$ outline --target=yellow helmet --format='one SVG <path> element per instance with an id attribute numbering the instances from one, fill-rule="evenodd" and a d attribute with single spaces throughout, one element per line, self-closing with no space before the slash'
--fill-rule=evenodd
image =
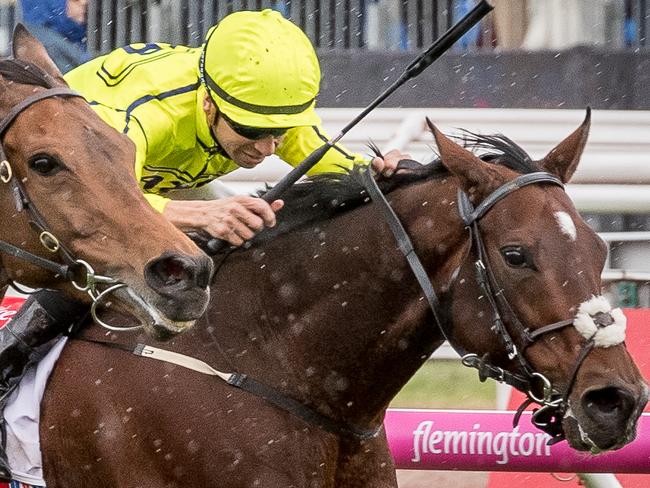
<path id="1" fill-rule="evenodd" d="M 220 111 L 238 124 L 261 128 L 286 128 L 317 124 L 319 120 L 314 110 L 315 99 L 318 94 L 321 74 L 319 64 L 313 46 L 301 29 L 274 10 L 267 9 L 260 12 L 242 11 L 228 15 L 208 31 L 201 58 L 200 69 L 202 80 Z"/>

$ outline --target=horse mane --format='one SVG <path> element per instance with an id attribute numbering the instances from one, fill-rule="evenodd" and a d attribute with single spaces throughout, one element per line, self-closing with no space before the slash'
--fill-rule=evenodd
<path id="1" fill-rule="evenodd" d="M 251 241 L 250 245 L 258 245 L 309 223 L 326 220 L 336 215 L 356 208 L 370 200 L 362 184 L 361 175 L 366 166 L 356 165 L 351 169 L 342 167 L 340 172 L 314 175 L 290 187 L 281 198 L 286 202 L 276 226 L 262 232 Z M 485 162 L 506 167 L 521 174 L 531 173 L 539 169 L 529 155 L 516 143 L 502 134 L 490 135 L 480 135 L 465 130 L 460 138 L 464 146 L 474 152 L 486 151 L 478 156 Z M 430 162 L 419 167 L 398 172 L 389 178 L 379 178 L 378 185 L 385 195 L 396 189 L 420 182 L 450 175 L 438 156 Z M 370 148 L 376 155 L 382 156 L 377 147 L 371 144 Z M 268 190 L 258 192 L 259 197 L 264 195 Z"/>
<path id="2" fill-rule="evenodd" d="M 11 58 L 0 60 L 0 75 L 6 80 L 22 84 L 40 86 L 46 88 L 51 88 L 55 86 L 54 78 L 41 68 L 32 63 L 16 59 Z"/>

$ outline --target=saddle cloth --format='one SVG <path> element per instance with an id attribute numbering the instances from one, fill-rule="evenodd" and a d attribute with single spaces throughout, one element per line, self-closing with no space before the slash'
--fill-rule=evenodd
<path id="1" fill-rule="evenodd" d="M 68 338 L 62 338 L 38 365 L 27 371 L 19 386 L 9 397 L 4 413 L 7 433 L 7 453 L 14 480 L 10 483 L 0 483 L 0 488 L 42 488 L 46 485 L 43 477 L 39 435 L 40 403 L 50 374 Z M 7 296 L 0 305 L 0 328 L 6 324 L 24 302 L 24 298 Z"/>
<path id="2" fill-rule="evenodd" d="M 45 488 L 42 486 L 25 484 L 15 480 L 8 483 L 4 482 L 0 482 L 0 488 Z"/>

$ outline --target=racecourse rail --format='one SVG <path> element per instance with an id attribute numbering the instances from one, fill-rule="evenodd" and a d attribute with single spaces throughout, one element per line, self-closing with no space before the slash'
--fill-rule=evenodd
<path id="1" fill-rule="evenodd" d="M 377 108 L 364 121 L 349 132 L 341 143 L 353 151 L 369 155 L 367 144 L 371 140 L 384 150 L 395 148 L 411 153 L 415 160 L 427 161 L 433 158 L 435 145 L 432 137 L 424 127 L 427 115 L 443 132 L 461 135 L 460 129 L 486 134 L 502 133 L 519 144 L 534 158 L 541 158 L 580 124 L 586 113 L 580 110 L 503 109 L 441 109 Z M 650 140 L 647 136 L 650 131 L 650 111 L 637 111 L 594 110 L 592 116 L 590 136 L 579 168 L 567 189 L 580 211 L 606 213 L 650 213 Z M 254 170 L 240 170 L 220 178 L 238 192 L 248 193 L 268 183 L 275 183 L 287 170 L 287 165 L 274 158 Z M 324 128 L 330 133 L 335 133 L 358 113 L 359 109 L 320 108 L 318 112 L 323 121 Z"/>

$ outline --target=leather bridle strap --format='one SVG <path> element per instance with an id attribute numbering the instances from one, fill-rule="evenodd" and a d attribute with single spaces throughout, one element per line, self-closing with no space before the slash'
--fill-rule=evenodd
<path id="1" fill-rule="evenodd" d="M 363 186 L 372 200 L 379 208 L 387 224 L 394 235 L 399 249 L 405 257 L 430 307 L 436 323 L 444 338 L 462 358 L 466 353 L 464 350 L 452 342 L 443 325 L 443 321 L 439 314 L 440 303 L 425 268 L 414 249 L 412 242 L 406 230 L 398 217 L 379 188 L 369 166 L 368 168 L 361 172 Z"/>
<path id="2" fill-rule="evenodd" d="M 27 108 L 37 102 L 41 100 L 58 96 L 70 96 L 84 98 L 81 94 L 67 87 L 53 87 L 33 94 L 27 97 L 11 108 L 5 116 L 0 122 L 0 135 L 4 135 L 4 133 L 13 122 L 17 116 Z"/>
<path id="3" fill-rule="evenodd" d="M 560 179 L 546 172 L 537 172 L 522 175 L 503 185 L 486 197 L 475 209 L 464 192 L 459 191 L 458 202 L 459 212 L 463 221 L 470 232 L 470 240 L 477 254 L 476 269 L 477 280 L 489 302 L 493 313 L 493 329 L 504 344 L 510 358 L 517 360 L 524 374 L 517 374 L 489 364 L 487 357 L 480 358 L 473 354 L 468 354 L 460 347 L 452 342 L 439 313 L 439 301 L 423 265 L 414 250 L 411 239 L 394 211 L 379 188 L 369 169 L 362 173 L 362 182 L 371 199 L 378 205 L 389 227 L 397 240 L 398 247 L 406 258 L 429 304 L 435 320 L 443 336 L 462 358 L 463 364 L 478 369 L 481 381 L 490 378 L 506 383 L 531 396 L 537 380 L 543 377 L 535 372 L 523 355 L 522 351 L 543 334 L 563 328 L 573 324 L 573 319 L 568 319 L 544 326 L 532 332 L 522 325 L 501 293 L 495 293 L 492 284 L 496 282 L 488 265 L 485 250 L 478 227 L 478 220 L 500 200 L 518 189 L 531 184 L 548 183 L 564 187 Z M 521 330 L 521 351 L 518 350 L 503 321 L 497 300 L 506 306 Z M 581 353 L 570 383 L 573 384 L 578 369 L 584 357 Z M 550 401 L 546 394 L 540 400 L 544 405 Z M 537 397 L 533 396 L 533 401 L 538 401 Z"/>
<path id="4" fill-rule="evenodd" d="M 561 321 L 541 327 L 532 331 L 526 330 L 525 338 L 531 343 L 535 342 L 535 340 L 541 336 L 554 331 L 562 329 L 568 326 L 572 326 L 574 322 L 574 319 L 566 319 Z"/>
<path id="5" fill-rule="evenodd" d="M 49 232 L 44 219 L 29 199 L 19 179 L 13 175 L 2 144 L 0 142 L 0 181 L 9 184 L 17 212 L 25 210 L 29 213 L 31 219 L 30 223 L 38 231 L 43 246 L 51 252 L 58 252 L 63 258 L 67 265 L 63 265 L 59 263 L 42 257 L 24 250 L 4 241 L 0 241 L 0 251 L 45 269 L 52 271 L 63 278 L 70 279 L 73 273 L 73 269 L 78 267 L 72 253 Z M 54 87 L 32 94 L 13 107 L 9 111 L 0 122 L 0 138 L 2 137 L 20 113 L 32 105 L 42 100 L 58 96 L 83 97 L 79 93 L 67 87 Z M 46 244 L 49 239 L 51 247 Z"/>
<path id="6" fill-rule="evenodd" d="M 0 241 L 0 252 L 30 263 L 38 267 L 51 271 L 55 274 L 65 278 L 69 277 L 70 269 L 69 265 L 63 265 L 54 261 L 46 259 L 40 256 L 23 250 L 13 245 L 3 241 Z"/>
<path id="7" fill-rule="evenodd" d="M 446 324 L 440 315 L 440 303 L 426 271 L 421 261 L 415 252 L 409 235 L 396 214 L 379 188 L 369 168 L 361 173 L 364 187 L 373 201 L 378 207 L 398 243 L 398 247 L 407 260 L 410 267 L 427 300 L 437 326 L 444 338 L 462 359 L 463 365 L 477 369 L 480 381 L 484 382 L 488 377 L 509 385 L 523 392 L 529 391 L 531 387 L 531 371 L 525 370 L 526 376 L 510 372 L 502 368 L 489 364 L 487 357 L 480 358 L 473 354 L 467 354 L 466 350 L 451 340 L 451 334 L 447 332 Z M 499 192 L 496 198 L 490 200 L 492 204 L 505 196 L 507 193 Z M 485 206 L 476 214 L 476 218 L 480 218 L 484 212 L 488 210 L 490 206 Z M 514 191 L 518 186 L 510 184 L 509 191 Z M 488 293 L 487 296 L 492 300 L 492 295 Z"/>
<path id="8" fill-rule="evenodd" d="M 471 203 L 465 193 L 461 192 L 464 197 L 459 202 L 459 212 L 465 224 L 469 225 L 483 217 L 485 213 L 501 199 L 520 188 L 533 184 L 540 183 L 550 183 L 564 188 L 564 185 L 560 179 L 546 172 L 532 172 L 534 173 L 523 174 L 499 187 L 481 202 L 474 210 Z"/>

